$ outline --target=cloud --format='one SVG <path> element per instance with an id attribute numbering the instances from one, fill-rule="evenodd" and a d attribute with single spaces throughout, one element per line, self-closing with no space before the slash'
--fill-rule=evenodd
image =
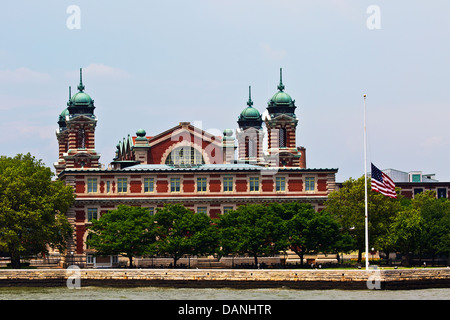
<path id="1" fill-rule="evenodd" d="M 1 123 L 2 127 L 9 133 L 3 137 L 0 141 L 13 140 L 19 141 L 23 139 L 32 137 L 34 139 L 38 137 L 41 139 L 55 139 L 55 135 L 56 125 L 40 125 L 37 123 L 33 123 L 27 120 L 23 121 L 13 121 L 6 123 Z"/>
<path id="2" fill-rule="evenodd" d="M 29 69 L 25 67 L 21 67 L 14 70 L 0 70 L 0 83 L 26 84 L 27 83 L 47 83 L 51 80 L 51 76 L 46 73 L 42 73 Z"/>
<path id="3" fill-rule="evenodd" d="M 433 149 L 442 148 L 447 146 L 447 143 L 442 136 L 433 136 L 426 138 L 421 144 L 420 143 L 421 147 L 428 149 Z"/>
<path id="4" fill-rule="evenodd" d="M 83 76 L 86 76 L 90 78 L 105 79 L 116 80 L 123 79 L 127 79 L 131 77 L 131 74 L 124 70 L 102 64 L 91 63 L 86 67 L 82 67 L 83 71 Z M 72 71 L 67 74 L 72 79 L 78 76 L 78 71 Z"/>
<path id="5" fill-rule="evenodd" d="M 19 113 L 25 109 L 40 107 L 38 108 L 47 107 L 53 105 L 54 101 L 47 99 L 32 97 L 34 98 L 17 95 L 13 96 L 14 95 L 0 95 L 0 111 L 13 110 L 17 110 Z"/>
<path id="6" fill-rule="evenodd" d="M 281 49 L 275 49 L 271 47 L 268 43 L 261 43 L 261 47 L 265 56 L 270 59 L 275 60 L 279 60 L 283 59 L 286 55 L 286 51 Z"/>

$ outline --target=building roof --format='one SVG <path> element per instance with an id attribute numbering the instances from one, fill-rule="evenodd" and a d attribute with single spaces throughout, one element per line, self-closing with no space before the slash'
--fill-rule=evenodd
<path id="1" fill-rule="evenodd" d="M 253 102 L 251 99 L 251 88 L 249 85 L 249 98 L 247 102 L 247 106 L 240 114 L 238 118 L 238 123 L 240 128 L 244 128 L 245 129 L 249 127 L 254 127 L 260 129 L 261 129 L 262 125 L 262 118 L 260 113 L 257 109 L 253 107 Z"/>
<path id="2" fill-rule="evenodd" d="M 210 164 L 187 166 L 174 166 L 163 164 L 139 164 L 127 167 L 123 169 L 86 169 L 82 170 L 78 169 L 67 169 L 63 172 L 82 174 L 88 172 L 133 172 L 163 172 L 200 171 L 209 172 L 213 171 L 228 172 L 234 172 L 239 171 L 246 172 L 253 171 L 255 172 L 260 171 L 269 173 L 278 171 L 283 172 L 337 172 L 338 168 L 311 168 L 289 167 L 265 167 L 244 163 L 236 163 L 232 164 Z"/>

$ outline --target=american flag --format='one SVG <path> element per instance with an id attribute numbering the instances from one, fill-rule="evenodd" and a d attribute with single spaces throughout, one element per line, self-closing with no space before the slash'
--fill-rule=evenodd
<path id="1" fill-rule="evenodd" d="M 381 171 L 375 166 L 371 163 L 371 189 L 384 195 L 393 198 L 397 198 L 397 195 L 395 191 L 395 185 L 391 178 Z"/>

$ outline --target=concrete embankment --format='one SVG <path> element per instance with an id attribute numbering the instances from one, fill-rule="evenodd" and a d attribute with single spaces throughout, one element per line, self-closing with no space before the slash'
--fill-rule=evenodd
<path id="1" fill-rule="evenodd" d="M 297 289 L 389 289 L 450 288 L 450 268 L 423 268 L 419 269 L 353 270 L 333 270 L 321 269 L 317 270 L 275 269 L 258 270 L 242 269 L 22 269 L 18 270 L 6 269 L 0 270 L 0 286 L 40 286 L 44 287 L 59 286 L 112 286 L 127 287 L 150 286 L 183 287 L 216 288 L 222 287 L 241 288 L 264 288 L 283 287 Z"/>

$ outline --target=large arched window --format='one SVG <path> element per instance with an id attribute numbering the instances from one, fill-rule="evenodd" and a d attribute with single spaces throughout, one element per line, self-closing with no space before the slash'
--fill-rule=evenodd
<path id="1" fill-rule="evenodd" d="M 173 149 L 166 159 L 165 164 L 170 165 L 198 165 L 205 164 L 202 154 L 194 148 L 189 146 L 180 146 L 182 147 L 177 147 Z"/>

